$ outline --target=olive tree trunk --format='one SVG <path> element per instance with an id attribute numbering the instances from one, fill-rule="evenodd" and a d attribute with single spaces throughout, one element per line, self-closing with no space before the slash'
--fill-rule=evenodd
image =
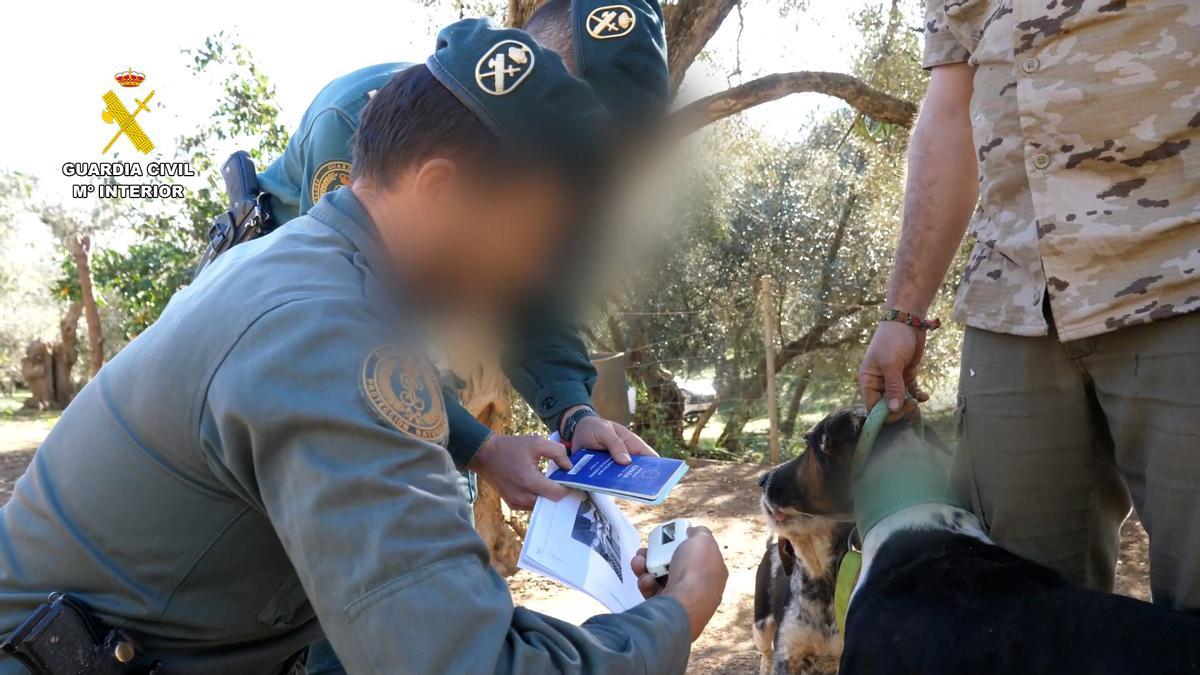
<path id="1" fill-rule="evenodd" d="M 90 252 L 90 236 L 83 234 L 76 234 L 67 237 L 68 248 L 75 262 L 88 335 L 89 351 L 89 377 L 95 377 L 104 361 L 103 337 L 100 317 L 94 293 L 89 262 Z"/>
<path id="2" fill-rule="evenodd" d="M 24 403 L 24 408 L 37 410 L 64 409 L 74 397 L 75 389 L 71 374 L 77 358 L 77 328 L 82 309 L 82 302 L 71 302 L 60 322 L 60 340 L 53 344 L 38 340 L 30 342 L 21 363 L 21 374 L 32 396 Z"/>

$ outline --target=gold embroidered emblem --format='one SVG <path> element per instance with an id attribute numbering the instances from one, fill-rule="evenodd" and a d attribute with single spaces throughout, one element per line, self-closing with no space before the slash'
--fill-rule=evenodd
<path id="1" fill-rule="evenodd" d="M 498 42 L 478 62 L 475 71 L 477 84 L 483 91 L 496 96 L 506 95 L 514 90 L 527 78 L 534 68 L 534 53 L 530 47 L 517 40 L 508 39 Z"/>
<path id="2" fill-rule="evenodd" d="M 319 166 L 314 173 L 311 186 L 311 201 L 314 205 L 326 194 L 350 183 L 351 163 L 343 161 L 328 161 Z"/>
<path id="3" fill-rule="evenodd" d="M 362 385 L 364 394 L 376 414 L 401 432 L 423 441 L 444 443 L 448 436 L 448 425 L 445 407 L 436 372 L 428 362 L 397 347 L 378 347 L 365 359 L 362 374 Z"/>
<path id="4" fill-rule="evenodd" d="M 586 22 L 588 34 L 593 38 L 599 40 L 618 38 L 628 35 L 636 25 L 636 15 L 630 7 L 623 5 L 611 5 L 597 8 L 590 12 Z"/>

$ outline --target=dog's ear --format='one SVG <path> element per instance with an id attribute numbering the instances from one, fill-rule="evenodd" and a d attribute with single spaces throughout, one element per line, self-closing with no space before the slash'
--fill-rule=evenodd
<path id="1" fill-rule="evenodd" d="M 860 407 L 841 409 L 823 420 L 820 431 L 819 448 L 821 452 L 831 457 L 848 456 L 852 455 L 866 417 L 865 410 Z"/>
<path id="2" fill-rule="evenodd" d="M 777 545 L 779 557 L 785 576 L 790 577 L 795 567 L 796 555 L 793 547 L 789 540 L 783 537 L 777 537 Z"/>

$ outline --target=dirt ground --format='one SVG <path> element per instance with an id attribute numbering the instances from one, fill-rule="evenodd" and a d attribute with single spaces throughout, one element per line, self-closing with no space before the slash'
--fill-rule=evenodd
<path id="1" fill-rule="evenodd" d="M 695 460 L 688 475 L 662 507 L 651 507 L 622 503 L 639 530 L 646 532 L 657 523 L 676 517 L 685 517 L 711 528 L 722 547 L 731 574 L 721 608 L 693 650 L 689 672 L 693 675 L 757 673 L 758 656 L 751 641 L 754 575 L 764 547 L 766 528 L 758 510 L 757 478 L 762 466 Z M 549 580 L 522 571 L 508 580 L 516 603 L 577 623 L 605 610 L 598 602 Z M 46 429 L 14 427 L 13 421 L 0 425 L 0 504 L 8 500 L 15 482 L 29 462 Z M 1118 571 L 1119 592 L 1148 600 L 1146 536 L 1139 523 L 1132 518 L 1123 529 L 1122 557 Z"/>
<path id="2" fill-rule="evenodd" d="M 34 451 L 41 443 L 51 428 L 56 417 L 37 414 L 23 415 L 15 418 L 9 413 L 0 417 L 0 504 L 6 503 L 10 496 L 16 479 L 21 475 L 32 458 Z M 0 405 L 0 412 L 8 413 L 6 409 L 12 405 Z M 0 404 L 12 404 L 10 400 L 0 400 Z"/>
<path id="3" fill-rule="evenodd" d="M 6 503 L 11 495 L 16 480 L 23 473 L 33 456 L 33 449 L 14 449 L 10 450 L 0 451 L 0 503 Z"/>

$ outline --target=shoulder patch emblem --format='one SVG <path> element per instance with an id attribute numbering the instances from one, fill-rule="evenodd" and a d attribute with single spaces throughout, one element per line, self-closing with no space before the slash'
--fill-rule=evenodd
<path id="1" fill-rule="evenodd" d="M 477 85 L 484 91 L 492 95 L 501 96 L 511 93 L 527 78 L 534 68 L 534 53 L 529 46 L 517 40 L 508 39 L 497 42 L 478 62 L 475 71 Z"/>
<path id="2" fill-rule="evenodd" d="M 443 443 L 448 436 L 448 425 L 445 407 L 436 372 L 428 362 L 399 348 L 385 346 L 376 349 L 368 355 L 364 363 L 361 376 L 363 392 L 375 413 L 383 420 L 405 434 L 424 441 Z"/>
<path id="3" fill-rule="evenodd" d="M 315 204 L 326 194 L 339 188 L 350 184 L 351 163 L 343 161 L 327 161 L 319 166 L 313 175 L 311 187 L 311 202 Z"/>
<path id="4" fill-rule="evenodd" d="M 631 33 L 636 24 L 636 15 L 630 7 L 618 4 L 600 7 L 590 12 L 586 20 L 587 32 L 594 39 L 603 40 L 623 37 Z"/>

